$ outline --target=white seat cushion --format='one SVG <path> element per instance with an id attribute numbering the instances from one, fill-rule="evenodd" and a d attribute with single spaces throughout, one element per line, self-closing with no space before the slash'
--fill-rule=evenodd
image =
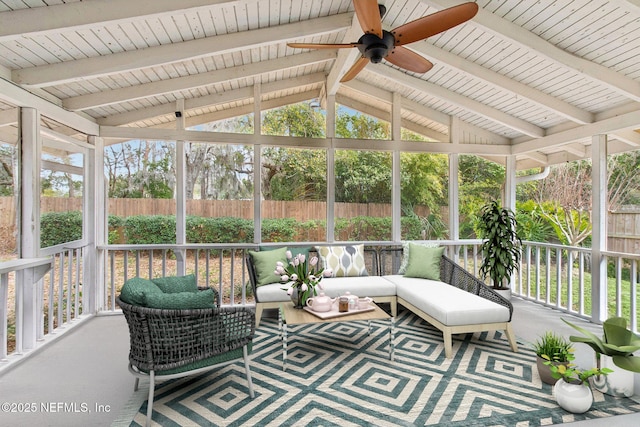
<path id="1" fill-rule="evenodd" d="M 396 288 L 395 284 L 379 276 L 360 276 L 358 277 L 344 277 L 324 278 L 321 282 L 324 288 L 322 292 L 331 297 L 337 297 L 348 292 L 359 297 L 369 297 L 396 296 Z"/>
<path id="2" fill-rule="evenodd" d="M 324 288 L 322 291 L 328 296 L 333 298 L 345 294 L 347 291 L 359 297 L 384 297 L 396 295 L 396 285 L 382 277 L 378 276 L 362 276 L 358 277 L 346 277 L 324 278 L 321 282 Z M 257 298 L 261 303 L 288 301 L 290 298 L 285 290 L 281 290 L 287 284 L 276 283 L 257 287 Z"/>
<path id="3" fill-rule="evenodd" d="M 405 300 L 443 324 L 447 326 L 453 326 L 477 324 L 505 322 L 509 321 L 509 310 L 503 306 L 445 283 L 438 281 L 416 278 L 410 278 L 399 275 L 383 276 L 396 285 L 397 297 Z"/>

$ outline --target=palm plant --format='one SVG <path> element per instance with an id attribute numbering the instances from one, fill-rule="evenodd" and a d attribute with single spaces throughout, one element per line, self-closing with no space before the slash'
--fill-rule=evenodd
<path id="1" fill-rule="evenodd" d="M 490 277 L 495 289 L 509 289 L 508 282 L 513 273 L 519 269 L 522 243 L 516 232 L 517 221 L 512 210 L 498 206 L 498 202 L 494 200 L 482 208 L 478 226 L 481 236 L 484 240 L 481 247 L 483 257 L 480 272 L 483 278 Z"/>

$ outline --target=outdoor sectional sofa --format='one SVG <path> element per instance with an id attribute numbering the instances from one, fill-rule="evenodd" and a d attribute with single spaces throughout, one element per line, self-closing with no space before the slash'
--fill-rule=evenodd
<path id="1" fill-rule="evenodd" d="M 370 297 L 377 303 L 389 303 L 392 316 L 397 315 L 397 304 L 403 306 L 443 332 L 445 355 L 449 359 L 453 356 L 452 335 L 457 334 L 499 330 L 504 332 L 513 351 L 517 352 L 517 345 L 510 323 L 513 311 L 512 304 L 442 253 L 444 248 L 431 248 L 411 243 L 402 248 L 363 249 L 362 245 L 355 245 L 369 267 L 364 275 L 324 278 L 322 282 L 325 294 L 333 298 L 343 294 L 348 291 L 360 297 Z M 269 273 L 274 274 L 275 261 L 271 272 L 264 270 L 271 265 L 261 265 L 262 260 L 274 256 L 251 251 L 246 259 L 250 281 L 256 301 L 256 328 L 265 309 L 276 308 L 283 302 L 289 301 L 289 297 L 283 289 L 283 285 L 275 280 L 271 283 L 264 283 Z M 347 245 L 338 246 L 316 247 L 310 252 L 311 257 L 318 254 L 320 250 L 343 250 Z"/>

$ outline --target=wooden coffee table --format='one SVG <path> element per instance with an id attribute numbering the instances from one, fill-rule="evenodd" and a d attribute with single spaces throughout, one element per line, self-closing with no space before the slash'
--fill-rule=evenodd
<path id="1" fill-rule="evenodd" d="M 309 324 L 314 323 L 328 323 L 341 322 L 368 321 L 369 335 L 371 332 L 371 320 L 389 320 L 389 359 L 394 361 L 394 329 L 395 319 L 374 303 L 370 303 L 374 310 L 342 315 L 344 316 L 334 317 L 323 319 L 313 314 L 301 309 L 295 309 L 292 302 L 285 302 L 280 305 L 279 310 L 279 329 L 281 334 L 283 349 L 283 371 L 286 370 L 288 326 Z"/>

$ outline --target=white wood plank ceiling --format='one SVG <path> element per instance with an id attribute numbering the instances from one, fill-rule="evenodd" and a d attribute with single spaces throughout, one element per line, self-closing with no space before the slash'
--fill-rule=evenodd
<path id="1" fill-rule="evenodd" d="M 183 99 L 188 126 L 253 112 L 254 85 L 259 84 L 263 109 L 333 95 L 339 103 L 389 121 L 394 93 L 400 96 L 402 125 L 444 144 L 431 144 L 438 152 L 471 152 L 488 156 L 515 153 L 519 169 L 542 166 L 590 156 L 591 135 L 608 134 L 610 152 L 638 149 L 640 139 L 640 71 L 640 0 L 478 0 L 479 13 L 469 22 L 407 47 L 433 62 L 435 68 L 424 74 L 410 73 L 388 63 L 369 64 L 352 82 L 338 83 L 359 55 L 357 49 L 304 50 L 287 47 L 286 42 L 325 43 L 355 42 L 362 34 L 350 0 L 84 0 L 0 0 L 0 77 L 67 109 L 89 117 L 102 126 L 173 127 L 177 100 Z M 462 2 L 442 0 L 381 0 L 387 10 L 382 25 L 387 30 Z M 0 127 L 16 115 L 12 105 L 0 101 Z M 453 120 L 460 125 L 459 149 L 451 142 L 450 125 Z"/>

